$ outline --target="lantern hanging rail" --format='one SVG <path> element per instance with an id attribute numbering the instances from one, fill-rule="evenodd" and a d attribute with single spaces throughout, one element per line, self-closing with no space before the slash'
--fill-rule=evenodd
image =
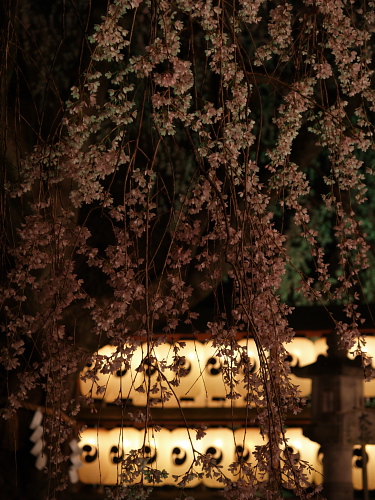
<path id="1" fill-rule="evenodd" d="M 140 412 L 145 414 L 147 408 L 125 404 L 121 407 L 113 404 L 107 404 L 101 401 L 97 401 L 91 407 L 81 407 L 79 414 L 77 416 L 77 422 L 89 425 L 98 425 L 109 428 L 119 425 L 131 425 L 138 428 L 144 428 L 144 422 L 135 423 L 132 416 Z M 257 411 L 253 408 L 207 407 L 200 408 L 196 407 L 182 408 L 184 417 L 189 424 L 228 425 L 229 422 L 235 426 L 252 425 L 257 425 Z M 181 409 L 177 408 L 168 408 L 168 411 L 161 407 L 153 407 L 151 411 L 153 421 L 170 428 L 180 427 L 182 419 L 181 414 Z M 311 424 L 310 405 L 305 405 L 298 414 L 288 413 L 286 420 L 286 425 L 295 426 L 301 426 Z"/>

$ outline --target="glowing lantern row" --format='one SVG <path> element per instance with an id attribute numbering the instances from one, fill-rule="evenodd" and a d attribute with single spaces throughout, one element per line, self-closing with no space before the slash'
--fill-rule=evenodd
<path id="1" fill-rule="evenodd" d="M 231 368 L 236 368 L 237 360 L 218 356 L 218 350 L 211 345 L 187 340 L 178 353 L 181 359 L 180 365 L 174 366 L 174 370 L 165 367 L 173 365 L 173 347 L 168 344 L 163 344 L 148 351 L 148 345 L 144 344 L 134 352 L 128 370 L 123 363 L 115 361 L 116 367 L 111 373 L 102 373 L 102 369 L 95 372 L 95 379 L 80 380 L 80 389 L 82 394 L 90 394 L 94 398 L 111 402 L 118 398 L 131 399 L 134 405 L 144 407 L 147 403 L 147 392 L 154 399 L 156 404 L 167 407 L 188 406 L 202 407 L 209 406 L 245 406 L 248 396 L 248 392 L 244 385 L 245 374 L 243 368 L 233 375 L 239 383 L 233 388 L 241 396 L 237 399 L 231 400 L 227 396 L 229 390 L 223 376 L 226 370 L 229 375 Z M 286 345 L 290 358 L 291 366 L 304 366 L 313 362 L 316 358 L 313 342 L 306 338 L 296 338 Z M 252 373 L 257 373 L 260 366 L 259 355 L 253 339 L 244 339 L 238 342 L 247 352 L 250 362 L 246 370 Z M 302 396 L 308 396 L 311 392 L 311 380 L 291 376 L 293 384 L 300 386 Z M 108 363 L 113 363 L 116 347 L 106 346 L 98 351 L 99 359 L 108 359 Z M 94 365 L 83 369 L 82 378 Z"/>
<path id="2" fill-rule="evenodd" d="M 195 438 L 195 432 L 182 428 L 169 431 L 165 429 L 155 432 L 151 429 L 145 435 L 144 431 L 128 428 L 117 428 L 110 431 L 103 429 L 88 429 L 82 432 L 80 444 L 82 466 L 78 471 L 80 481 L 87 484 L 102 484 L 109 485 L 117 483 L 122 472 L 122 466 L 126 467 L 130 450 L 139 450 L 141 457 L 145 459 L 145 473 L 143 477 L 137 475 L 132 478 L 124 477 L 134 483 L 143 480 L 143 484 L 166 485 L 175 485 L 176 481 L 172 476 L 179 476 L 177 483 L 191 470 L 198 473 L 202 471 L 201 465 L 192 467 L 195 458 L 203 454 L 210 454 L 213 461 L 226 475 L 234 480 L 238 477 L 240 472 L 228 473 L 229 465 L 241 458 L 248 462 L 253 462 L 251 453 L 257 445 L 264 444 L 258 429 L 237 430 L 233 435 L 232 430 L 224 428 L 207 430 L 207 434 L 197 442 Z M 187 487 L 194 487 L 202 482 L 209 487 L 222 487 L 222 483 L 213 477 L 205 477 L 201 478 L 195 477 L 187 483 Z M 147 478 L 152 477 L 151 471 L 156 469 L 168 471 L 168 478 L 163 478 L 160 483 L 154 483 Z M 193 453 L 192 444 L 196 450 Z"/>
<path id="3" fill-rule="evenodd" d="M 185 428 L 180 428 L 169 431 L 163 428 L 157 432 L 150 428 L 146 432 L 132 428 L 116 428 L 109 431 L 102 429 L 88 429 L 82 432 L 80 444 L 82 466 L 78 471 L 80 481 L 87 484 L 116 484 L 124 466 L 125 472 L 124 479 L 128 480 L 129 484 L 143 480 L 143 484 L 153 484 L 151 471 L 156 469 L 168 471 L 168 476 L 154 485 L 176 485 L 176 480 L 171 476 L 179 476 L 177 483 L 192 470 L 197 473 L 202 473 L 201 464 L 192 466 L 195 459 L 203 454 L 209 454 L 214 464 L 219 466 L 217 470 L 234 480 L 240 478 L 240 470 L 228 473 L 228 469 L 231 464 L 242 460 L 254 464 L 254 458 L 252 454 L 256 447 L 265 444 L 257 428 L 244 430 L 240 429 L 233 432 L 227 428 L 208 429 L 206 434 L 201 440 L 196 440 L 194 431 L 189 431 Z M 139 450 L 139 456 L 144 459 L 145 467 L 145 474 L 131 477 L 126 474 L 126 466 L 131 457 L 130 450 Z M 204 475 L 202 479 L 195 477 L 185 485 L 193 488 L 202 482 L 209 487 L 222 487 L 223 483 L 212 477 L 208 477 Z M 266 477 L 259 477 L 260 481 Z"/>
<path id="4" fill-rule="evenodd" d="M 211 458 L 225 476 L 235 482 L 241 478 L 241 469 L 228 471 L 230 464 L 243 461 L 255 466 L 256 462 L 253 454 L 257 446 L 265 445 L 258 428 L 238 429 L 234 432 L 226 428 L 207 429 L 207 433 L 199 442 L 195 438 L 195 432 L 180 428 L 170 431 L 163 428 L 157 432 L 150 428 L 146 432 L 132 428 L 116 428 L 109 431 L 101 428 L 82 431 L 80 445 L 82 466 L 77 470 L 81 483 L 112 485 L 120 482 L 120 474 L 124 473 L 123 479 L 126 485 L 141 481 L 145 484 L 154 486 L 175 485 L 187 474 L 192 471 L 198 473 L 202 472 L 201 465 L 192 465 L 195 458 L 202 454 L 210 454 Z M 297 466 L 299 461 L 308 462 L 313 469 L 304 471 L 307 479 L 300 484 L 305 487 L 309 483 L 319 484 L 323 482 L 322 469 L 322 454 L 318 443 L 313 442 L 304 436 L 301 428 L 290 428 L 286 431 L 287 451 L 283 452 L 281 460 L 287 456 L 293 460 Z M 354 489 L 362 490 L 362 469 L 363 465 L 360 446 L 354 446 L 353 451 L 352 478 Z M 211 488 L 219 488 L 224 485 L 215 478 L 203 475 L 202 479 L 195 477 L 185 486 L 194 487 L 201 483 Z M 129 470 L 135 470 L 128 465 L 134 455 L 142 457 L 145 474 L 129 476 Z M 367 466 L 368 472 L 375 467 L 375 445 L 366 445 Z M 168 471 L 168 477 L 161 478 L 160 482 L 153 482 L 152 477 L 155 470 Z M 368 490 L 375 490 L 375 475 L 368 474 Z M 283 476 L 284 483 L 293 490 L 295 479 L 290 480 Z M 267 480 L 267 476 L 258 471 L 256 476 L 259 481 Z M 130 455 L 131 450 L 139 450 L 138 454 Z M 178 476 L 177 482 L 172 476 Z M 192 445 L 196 449 L 193 453 Z"/>

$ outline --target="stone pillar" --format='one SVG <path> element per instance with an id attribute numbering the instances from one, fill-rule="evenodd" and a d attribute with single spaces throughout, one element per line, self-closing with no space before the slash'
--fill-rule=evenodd
<path id="1" fill-rule="evenodd" d="M 353 500 L 354 491 L 352 481 L 352 460 L 353 450 L 352 445 L 342 445 L 338 443 L 336 444 L 330 444 L 327 446 L 322 445 L 322 452 L 324 453 L 323 464 L 324 477 L 323 478 L 323 494 L 327 500 Z"/>

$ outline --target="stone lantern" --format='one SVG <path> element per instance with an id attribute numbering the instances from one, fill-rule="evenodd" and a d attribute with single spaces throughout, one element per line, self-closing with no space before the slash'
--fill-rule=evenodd
<path id="1" fill-rule="evenodd" d="M 360 358 L 351 361 L 347 356 L 347 351 L 338 349 L 335 336 L 331 334 L 327 339 L 328 347 L 328 356 L 320 355 L 316 362 L 305 367 L 293 369 L 294 373 L 299 376 L 312 378 L 312 393 L 311 424 L 304 428 L 304 434 L 310 439 L 319 443 L 323 454 L 323 493 L 327 500 L 353 500 L 352 467 L 353 445 L 364 444 L 361 431 L 360 420 L 365 412 L 364 403 L 363 384 L 364 376 Z M 375 419 L 373 415 L 366 415 L 371 422 L 371 427 L 374 428 Z"/>

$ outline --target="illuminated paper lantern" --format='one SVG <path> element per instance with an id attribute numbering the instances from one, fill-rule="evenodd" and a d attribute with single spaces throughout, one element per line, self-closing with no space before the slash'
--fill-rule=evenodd
<path id="1" fill-rule="evenodd" d="M 132 382 L 134 370 L 134 362 L 135 353 L 138 349 L 131 355 L 131 361 L 127 367 L 124 362 L 118 361 L 118 368 L 112 372 L 108 380 L 107 389 L 104 395 L 104 400 L 107 402 L 112 402 L 118 398 L 121 399 L 132 399 L 133 390 L 133 386 Z"/>
<path id="2" fill-rule="evenodd" d="M 366 344 L 362 347 L 362 351 L 372 357 L 371 364 L 372 368 L 375 368 L 375 337 L 371 336 L 365 336 Z M 368 381 L 364 381 L 364 398 L 371 398 L 375 397 L 375 379 Z M 354 353 L 353 355 L 354 348 L 348 352 L 348 356 L 350 359 L 354 359 Z"/>
<path id="3" fill-rule="evenodd" d="M 165 368 L 168 364 L 168 360 L 171 355 L 171 344 L 162 344 L 153 348 L 149 351 L 146 343 L 144 343 L 134 359 L 134 366 L 137 372 L 134 381 L 133 404 L 137 406 L 146 406 L 147 402 L 151 400 L 154 406 L 173 406 L 178 407 L 178 403 L 172 393 L 168 401 L 161 402 L 171 391 L 168 384 L 168 379 L 169 371 Z"/>
<path id="4" fill-rule="evenodd" d="M 327 352 L 328 348 L 327 341 L 326 337 L 321 337 L 314 342 L 315 355 L 316 359 L 317 359 L 319 355 L 322 355 L 327 356 Z"/>
<path id="5" fill-rule="evenodd" d="M 106 468 L 108 472 L 102 483 L 108 485 L 112 485 L 120 483 L 131 484 L 140 480 L 140 475 L 133 481 L 123 481 L 124 478 L 120 477 L 123 471 L 123 467 L 131 450 L 137 450 L 141 448 L 142 444 L 142 433 L 137 429 L 129 427 L 125 427 L 123 428 L 115 428 L 107 432 L 105 438 L 107 441 L 107 445 L 106 449 L 108 454 L 106 456 L 100 455 L 100 459 L 106 461 Z"/>
<path id="6" fill-rule="evenodd" d="M 179 385 L 174 387 L 173 387 L 181 406 L 186 407 L 192 406 L 197 407 L 203 406 L 205 390 L 202 375 L 205 366 L 204 363 L 204 344 L 190 340 L 184 340 L 185 346 L 179 349 L 178 355 L 185 358 L 185 362 L 181 366 L 179 372 Z M 176 379 L 176 373 L 169 370 L 168 378 L 171 382 Z M 172 362 L 172 356 L 170 355 L 167 361 Z"/>
<path id="7" fill-rule="evenodd" d="M 241 463 L 243 461 L 254 467 L 256 466 L 257 462 L 254 452 L 256 452 L 256 447 L 265 445 L 267 442 L 261 435 L 259 428 L 241 428 L 234 431 L 234 445 L 232 462 L 237 462 Z M 256 477 L 259 482 L 261 482 L 268 479 L 268 474 L 266 474 L 257 468 L 256 473 Z M 239 467 L 233 477 L 233 481 L 237 481 L 243 477 L 241 470 L 241 467 Z"/>
<path id="8" fill-rule="evenodd" d="M 100 387 L 108 388 L 107 387 L 110 374 L 103 374 L 100 370 L 95 371 L 95 375 L 96 379 L 88 378 L 86 380 L 82 380 L 82 377 L 95 367 L 95 359 L 97 355 L 102 355 L 108 357 L 112 355 L 115 349 L 114 347 L 108 345 L 105 346 L 93 355 L 93 361 L 82 370 L 80 374 L 79 383 L 80 390 L 81 394 L 85 395 L 89 395 L 95 399 L 103 399 L 104 397 L 105 391 L 100 389 Z"/>
<path id="9" fill-rule="evenodd" d="M 231 400 L 227 398 L 227 394 L 230 392 L 230 388 L 226 386 L 223 379 L 225 366 L 229 363 L 236 364 L 235 360 L 226 359 L 219 355 L 217 348 L 213 347 L 211 342 L 204 345 L 204 366 L 205 368 L 203 373 L 204 393 L 204 397 L 203 402 L 204 406 L 210 406 L 229 407 L 233 404 Z M 239 385 L 234 389 L 238 391 Z M 238 375 L 238 382 L 240 378 Z"/>
<path id="10" fill-rule="evenodd" d="M 179 428 L 171 431 L 172 448 L 169 458 L 170 462 L 167 469 L 169 473 L 168 484 L 175 485 L 180 483 L 183 479 L 184 475 L 194 471 L 194 467 L 191 469 L 195 457 L 192 446 L 199 452 L 202 452 L 202 445 L 201 440 L 196 440 L 196 433 L 192 430 L 189 431 L 185 428 Z M 198 478 L 191 478 L 191 480 L 186 482 L 186 487 L 195 487 L 202 481 Z M 179 476 L 178 480 L 173 479 L 172 475 Z"/>
<path id="11" fill-rule="evenodd" d="M 228 469 L 233 462 L 233 455 L 234 439 L 233 432 L 227 428 L 210 428 L 206 430 L 206 435 L 200 440 L 201 442 L 200 446 L 203 454 L 211 456 L 211 460 L 217 465 L 222 466 L 214 471 L 222 474 L 228 478 L 233 478 L 233 474 Z M 212 477 L 207 477 L 205 472 L 202 481 L 205 486 L 213 488 L 219 488 L 223 487 L 223 482 L 221 482 L 211 474 Z"/>
<path id="12" fill-rule="evenodd" d="M 149 372 L 148 371 L 150 367 L 144 365 L 144 360 L 146 356 L 147 349 L 144 350 L 145 345 L 143 344 L 137 348 L 133 354 L 131 365 L 131 387 L 129 395 L 133 405 L 138 406 L 147 406 L 147 395 L 146 397 L 147 384 L 144 382 L 147 376 L 145 372 Z"/>
<path id="13" fill-rule="evenodd" d="M 124 363 L 118 362 L 118 369 L 114 370 L 110 373 L 102 373 L 102 368 L 95 373 L 97 380 L 94 381 L 89 378 L 84 381 L 81 377 L 85 375 L 90 369 L 95 366 L 95 356 L 105 356 L 108 360 L 108 364 L 115 361 L 116 346 L 106 345 L 95 354 L 93 362 L 83 370 L 79 381 L 81 394 L 86 395 L 92 393 L 92 397 L 95 399 L 103 399 L 107 402 L 113 402 L 116 398 L 126 399 L 130 397 L 130 392 L 132 384 L 131 370 L 127 370 Z"/>
<path id="14" fill-rule="evenodd" d="M 149 427 L 145 432 L 140 431 L 142 442 L 142 455 L 147 461 L 143 478 L 143 483 L 146 485 L 161 486 L 168 484 L 169 478 L 161 477 L 159 472 L 166 471 L 169 475 L 170 462 L 170 458 L 172 454 L 173 446 L 171 432 L 163 427 L 157 431 Z"/>
<path id="15" fill-rule="evenodd" d="M 361 345 L 361 350 L 365 353 L 372 357 L 371 363 L 374 368 L 375 366 L 375 337 L 367 335 L 364 336 L 365 341 L 365 345 Z M 351 359 L 355 359 L 355 352 L 354 352 L 357 346 L 355 345 L 354 344 L 353 348 L 348 351 L 348 357 Z"/>
<path id="16" fill-rule="evenodd" d="M 109 441 L 107 438 L 109 432 L 104 429 L 86 429 L 81 434 L 79 445 L 82 451 L 81 455 L 82 467 L 78 469 L 78 475 L 81 482 L 85 484 L 109 484 L 106 482 L 109 472 Z"/>
<path id="17" fill-rule="evenodd" d="M 258 351 L 254 339 L 241 339 L 239 342 L 239 346 L 247 348 L 247 355 L 249 356 L 250 362 L 246 369 L 247 373 L 246 374 L 243 370 L 240 376 L 240 382 L 237 387 L 237 391 L 241 396 L 239 399 L 235 400 L 235 406 L 245 406 L 249 402 L 251 405 L 251 394 L 253 391 L 251 381 L 251 374 L 257 374 L 260 368 L 260 363 Z M 247 377 L 249 377 L 249 383 L 248 381 Z"/>
<path id="18" fill-rule="evenodd" d="M 155 406 L 171 407 L 186 406 L 202 406 L 204 391 L 204 386 L 201 373 L 204 368 L 204 347 L 201 343 L 192 341 L 184 341 L 186 346 L 179 348 L 178 355 L 181 359 L 181 363 L 177 368 L 177 372 L 166 367 L 174 365 L 174 352 L 172 344 L 162 344 L 153 348 L 149 356 L 147 354 L 147 343 L 142 346 L 142 355 L 136 358 L 140 370 L 134 382 L 135 389 L 141 389 L 133 391 L 133 404 L 144 407 L 147 403 L 147 391 L 150 390 L 149 397 L 152 399 Z M 169 392 L 169 398 L 163 401 L 162 400 Z M 176 379 L 180 385 L 175 385 Z"/>
<path id="19" fill-rule="evenodd" d="M 302 367 L 314 363 L 316 360 L 316 355 L 315 351 L 314 344 L 311 340 L 305 337 L 294 337 L 291 342 L 283 344 L 285 348 L 288 352 L 291 359 L 289 361 L 291 366 L 298 366 Z"/>
<path id="20" fill-rule="evenodd" d="M 314 363 L 316 360 L 316 354 L 314 344 L 310 339 L 303 337 L 294 337 L 292 341 L 283 345 L 288 352 L 288 356 L 287 360 L 289 361 L 291 367 L 302 367 Z M 309 396 L 312 391 L 312 380 L 309 378 L 301 378 L 292 373 L 290 377 L 292 383 L 299 386 L 300 394 L 302 397 Z"/>
<path id="21" fill-rule="evenodd" d="M 355 490 L 363 490 L 363 464 L 361 447 L 359 445 L 354 447 L 353 448 L 352 473 L 352 479 L 353 485 Z M 375 476 L 373 472 L 375 469 L 375 445 L 366 445 L 365 450 L 367 457 L 367 472 L 368 490 L 375 490 Z"/>
<path id="22" fill-rule="evenodd" d="M 322 475 L 322 465 L 319 459 L 320 444 L 312 441 L 304 435 L 301 428 L 287 428 L 285 435 L 287 439 L 288 455 L 291 460 L 304 461 L 308 462 L 314 470 L 305 469 L 304 473 L 306 476 L 306 482 L 301 483 L 301 487 L 305 487 L 312 483 L 321 484 L 323 480 Z M 294 478 L 289 478 L 289 483 L 293 483 Z M 284 451 L 284 459 L 286 455 Z M 285 476 L 283 481 L 286 481 Z"/>

